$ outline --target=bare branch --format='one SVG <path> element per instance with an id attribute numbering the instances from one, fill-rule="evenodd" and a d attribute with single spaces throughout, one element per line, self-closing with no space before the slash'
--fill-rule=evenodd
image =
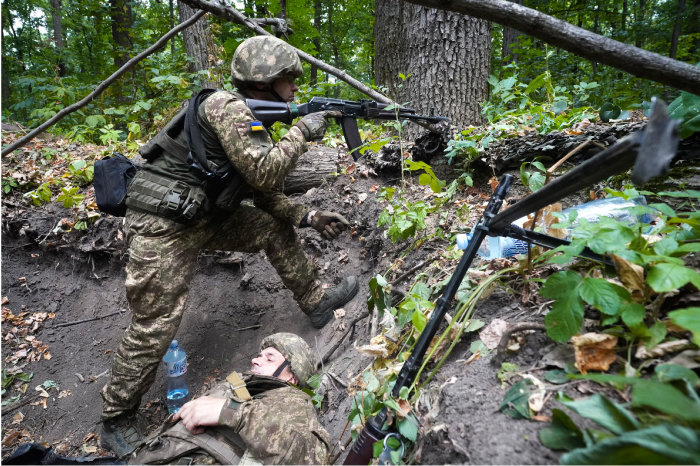
<path id="1" fill-rule="evenodd" d="M 431 8 L 456 12 L 499 23 L 510 27 L 581 56 L 625 71 L 635 76 L 668 85 L 696 94 L 700 94 L 700 68 L 695 66 L 604 37 L 527 7 L 505 0 L 403 0 L 408 2 Z"/>
<path id="2" fill-rule="evenodd" d="M 64 108 L 51 118 L 29 133 L 15 142 L 2 149 L 2 157 L 21 147 L 53 125 L 67 115 L 85 106 L 101 93 L 112 83 L 127 71 L 133 67 L 140 61 L 164 46 L 170 38 L 182 30 L 192 25 L 206 13 L 203 11 L 199 11 L 188 20 L 180 24 L 161 37 L 155 44 L 137 55 L 126 63 L 108 78 L 97 86 L 89 95 L 80 101 Z"/>
<path id="3" fill-rule="evenodd" d="M 259 34 L 264 35 L 272 35 L 260 26 L 255 21 L 248 18 L 233 7 L 204 0 L 181 0 L 192 7 L 204 10 L 216 15 L 245 26 Z M 330 65 L 298 49 L 295 49 L 300 58 L 328 73 L 349 84 L 349 85 L 379 102 L 390 104 L 392 100 L 355 79 L 345 72 Z"/>

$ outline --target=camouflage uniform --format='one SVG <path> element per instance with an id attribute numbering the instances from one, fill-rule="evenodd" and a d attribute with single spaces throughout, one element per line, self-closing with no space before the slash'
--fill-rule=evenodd
<path id="1" fill-rule="evenodd" d="M 248 459 L 265 464 L 327 464 L 329 460 L 330 437 L 319 421 L 312 400 L 307 394 L 276 377 L 249 373 L 244 377 L 247 393 L 240 393 L 227 380 L 215 386 L 207 395 L 230 400 L 221 410 L 217 426 L 208 427 L 204 434 L 190 434 L 181 422 L 167 424 L 143 443 L 129 458 L 129 464 L 157 464 L 182 462 L 187 457 L 197 464 L 234 463 L 243 457 L 242 464 Z M 316 370 L 314 357 L 307 343 L 297 335 L 282 332 L 268 336 L 261 341 L 260 350 L 270 347 L 277 349 L 284 357 L 301 387 L 308 386 L 307 381 Z M 231 381 L 238 386 L 240 378 Z"/>
<path id="2" fill-rule="evenodd" d="M 275 145 L 266 131 L 252 131 L 251 124 L 255 119 L 245 103 L 234 92 L 220 91 L 210 96 L 199 108 L 198 115 L 208 159 L 220 166 L 223 157 L 227 157 L 253 191 L 254 206 L 241 205 L 228 216 L 210 213 L 191 224 L 182 224 L 147 213 L 128 210 L 125 221 L 130 258 L 126 270 L 126 291 L 132 313 L 132 320 L 114 357 L 110 382 L 101 390 L 104 402 L 102 421 L 108 420 L 137 408 L 143 395 L 153 383 L 159 363 L 179 327 L 198 253 L 202 249 L 250 252 L 264 251 L 285 285 L 293 292 L 295 299 L 303 311 L 310 312 L 321 300 L 323 293 L 316 269 L 305 255 L 294 231 L 310 208 L 292 202 L 278 190 L 284 178 L 293 168 L 298 157 L 308 149 L 302 130 L 295 126 Z M 165 154 L 144 167 L 156 173 L 188 179 L 188 169 Z"/>

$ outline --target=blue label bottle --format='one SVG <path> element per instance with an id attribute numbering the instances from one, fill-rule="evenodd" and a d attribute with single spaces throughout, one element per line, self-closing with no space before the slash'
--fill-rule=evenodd
<path id="1" fill-rule="evenodd" d="M 186 353 L 179 346 L 177 340 L 173 340 L 168 350 L 163 358 L 166 368 L 166 372 L 168 379 L 168 384 L 166 396 L 166 401 L 169 414 L 177 413 L 181 406 L 189 400 L 189 391 L 186 384 L 185 376 L 187 369 L 187 362 Z"/>

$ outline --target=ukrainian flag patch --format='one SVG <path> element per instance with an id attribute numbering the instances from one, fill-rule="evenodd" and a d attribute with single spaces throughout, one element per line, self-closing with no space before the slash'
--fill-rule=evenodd
<path id="1" fill-rule="evenodd" d="M 250 123 L 250 127 L 251 131 L 255 132 L 256 131 L 263 131 L 264 129 L 263 124 L 259 121 L 253 121 Z"/>

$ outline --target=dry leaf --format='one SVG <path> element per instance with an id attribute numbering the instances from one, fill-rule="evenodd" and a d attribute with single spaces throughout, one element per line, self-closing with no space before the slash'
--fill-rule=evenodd
<path id="1" fill-rule="evenodd" d="M 571 340 L 574 345 L 575 353 L 575 366 L 582 374 L 586 374 L 590 370 L 607 371 L 616 358 L 614 349 L 617 343 L 617 337 L 611 335 L 598 333 L 585 333 L 587 334 L 573 336 Z"/>
<path id="2" fill-rule="evenodd" d="M 496 191 L 495 190 L 499 183 L 498 179 L 495 177 L 491 177 L 490 181 L 489 179 L 489 184 L 491 188 L 492 191 Z"/>
<path id="3" fill-rule="evenodd" d="M 539 414 L 540 415 L 534 415 L 529 418 L 531 419 L 540 422 L 547 423 L 551 422 L 551 417 L 552 416 Z"/>
<path id="4" fill-rule="evenodd" d="M 83 450 L 87 453 L 96 453 L 97 451 L 97 447 L 95 446 L 88 446 L 83 448 Z"/>
<path id="5" fill-rule="evenodd" d="M 544 383 L 540 380 L 534 376 L 530 374 L 523 374 L 523 378 L 530 380 L 532 382 L 533 388 L 531 388 L 531 393 L 528 399 L 528 404 L 531 410 L 535 412 L 539 412 L 542 410 L 544 403 L 544 398 L 546 394 L 546 389 Z"/>
<path id="6" fill-rule="evenodd" d="M 508 326 L 508 322 L 502 319 L 493 319 L 479 334 L 481 341 L 485 344 L 487 348 L 492 350 L 496 348 L 500 342 L 502 336 Z"/>
<path id="7" fill-rule="evenodd" d="M 355 341 L 353 345 L 356 350 L 361 353 L 369 356 L 387 358 L 389 353 L 386 347 L 386 342 L 379 344 L 373 344 L 358 346 Z"/>
<path id="8" fill-rule="evenodd" d="M 678 340 L 670 341 L 659 344 L 649 350 L 646 349 L 645 345 L 639 345 L 635 353 L 635 358 L 640 359 L 649 359 L 659 357 L 680 351 L 690 346 L 690 341 L 686 339 L 680 339 Z"/>
<path id="9" fill-rule="evenodd" d="M 70 390 L 64 390 L 60 391 L 57 397 L 58 399 L 64 398 L 71 395 L 72 394 Z"/>
<path id="10" fill-rule="evenodd" d="M 638 303 L 642 303 L 647 293 L 648 288 L 644 276 L 644 271 L 643 267 L 632 263 L 616 255 L 611 254 L 617 272 L 623 284 L 631 293 L 632 299 Z"/>
<path id="11" fill-rule="evenodd" d="M 18 413 L 14 415 L 12 419 L 13 419 L 12 424 L 19 424 L 23 421 L 24 417 L 23 413 L 19 412 Z"/>
<path id="12" fill-rule="evenodd" d="M 344 309 L 343 308 L 339 308 L 335 310 L 334 309 L 334 313 L 335 319 L 342 319 L 345 315 L 346 313 Z"/>
<path id="13" fill-rule="evenodd" d="M 5 296 L 6 297 L 2 297 L 2 301 L 1 303 L 3 306 L 9 304 L 9 299 Z"/>

